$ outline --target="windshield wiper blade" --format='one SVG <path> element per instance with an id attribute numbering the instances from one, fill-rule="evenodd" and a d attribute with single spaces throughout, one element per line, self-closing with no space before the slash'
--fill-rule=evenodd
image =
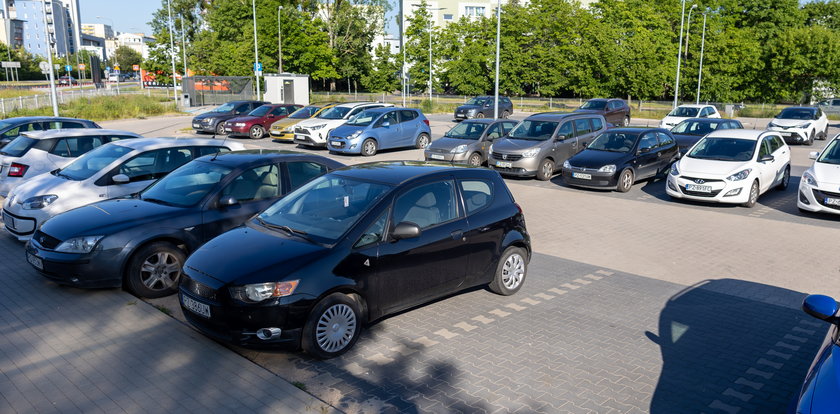
<path id="1" fill-rule="evenodd" d="M 148 198 L 140 196 L 141 200 L 159 204 L 161 204 L 170 206 L 174 205 L 173 203 L 163 200 L 155 198 Z"/>
<path id="2" fill-rule="evenodd" d="M 309 237 L 308 238 L 308 233 L 304 231 L 298 229 L 294 229 L 288 226 L 284 225 L 280 225 L 267 222 L 263 219 L 259 217 L 256 217 L 256 220 L 262 225 L 269 228 L 281 230 L 291 235 L 297 236 L 303 239 L 312 243 L 316 243 Z"/>

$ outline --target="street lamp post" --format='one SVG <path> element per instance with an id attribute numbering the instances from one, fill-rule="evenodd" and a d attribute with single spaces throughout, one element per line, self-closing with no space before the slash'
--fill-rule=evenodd
<path id="1" fill-rule="evenodd" d="M 703 63 L 704 46 L 705 40 L 705 34 L 706 20 L 707 14 L 704 12 L 702 35 L 700 60 L 698 76 L 698 81 L 696 99 L 696 104 L 699 104 L 700 100 L 700 93 L 702 77 Z"/>
<path id="2" fill-rule="evenodd" d="M 281 18 L 280 13 L 283 7 L 282 5 L 278 5 L 278 73 L 282 73 L 282 41 L 281 22 Z"/>
<path id="3" fill-rule="evenodd" d="M 405 107 L 406 105 L 406 68 L 405 44 L 404 39 L 404 1 L 399 1 L 400 32 L 400 48 L 402 56 L 401 77 L 401 86 L 402 106 Z"/>
<path id="4" fill-rule="evenodd" d="M 172 72 L 173 92 L 174 97 L 176 106 L 178 105 L 178 100 L 176 74 L 175 58 L 174 45 L 174 26 L 172 18 L 171 4 L 171 0 L 167 1 L 168 12 L 169 34 L 170 40 L 170 52 Z"/>
<path id="5" fill-rule="evenodd" d="M 52 10 L 48 11 L 46 1 L 44 0 L 43 3 L 44 16 L 45 38 L 47 46 L 47 53 L 49 69 L 49 76 L 51 95 L 51 101 L 53 109 L 53 113 L 55 117 L 59 117 L 57 95 L 55 83 L 55 77 L 52 56 L 52 46 L 54 37 L 50 36 L 47 14 L 52 14 Z"/>
<path id="6" fill-rule="evenodd" d="M 679 86 L 680 78 L 680 70 L 682 51 L 683 29 L 684 20 L 685 16 L 685 0 L 681 0 L 681 5 L 682 3 L 681 21 L 679 37 L 679 41 L 678 58 L 677 65 L 675 86 L 674 95 L 673 107 L 676 108 L 678 103 Z"/>
<path id="7" fill-rule="evenodd" d="M 494 107 L 494 119 L 498 119 L 499 85 L 499 78 L 500 56 L 500 20 L 501 4 L 501 0 L 498 0 L 497 7 L 497 27 L 496 40 L 495 63 L 495 72 Z"/>
<path id="8" fill-rule="evenodd" d="M 685 54 L 684 54 L 687 60 L 689 46 L 690 32 L 690 27 L 691 17 L 693 10 L 697 8 L 697 4 L 693 4 L 690 9 L 689 12 L 686 25 L 686 35 Z"/>
<path id="9" fill-rule="evenodd" d="M 184 28 L 183 15 L 179 14 L 179 18 L 181 26 L 181 35 L 182 49 L 183 71 L 183 76 L 187 76 L 187 62 L 186 57 L 185 36 L 185 32 Z M 140 42 L 143 43 L 142 37 Z"/>
<path id="10" fill-rule="evenodd" d="M 254 68 L 256 82 L 257 100 L 261 100 L 261 93 L 259 73 L 258 68 L 259 70 L 258 47 L 257 32 L 256 17 L 255 0 L 252 0 L 253 25 L 254 39 L 254 55 L 255 53 Z"/>

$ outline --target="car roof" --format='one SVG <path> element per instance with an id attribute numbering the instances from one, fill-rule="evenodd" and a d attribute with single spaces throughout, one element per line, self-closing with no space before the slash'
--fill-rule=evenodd
<path id="1" fill-rule="evenodd" d="M 733 138 L 742 139 L 757 140 L 767 133 L 770 133 L 770 131 L 750 129 L 719 129 L 713 131 L 709 133 L 706 137 L 716 137 Z"/>
<path id="2" fill-rule="evenodd" d="M 359 106 L 368 105 L 378 104 L 385 105 L 389 105 L 387 104 L 376 102 L 351 102 L 349 103 L 341 103 L 334 106 L 339 107 L 345 107 L 354 108 Z"/>
<path id="3" fill-rule="evenodd" d="M 272 160 L 277 161 L 292 161 L 296 160 L 303 161 L 316 161 L 320 163 L 325 164 L 331 168 L 336 169 L 344 166 L 344 164 L 320 155 L 286 150 L 250 149 L 252 150 L 245 150 L 235 151 L 203 156 L 197 159 L 203 161 L 216 163 L 230 167 L 239 167 L 246 168 L 253 164 L 258 165 L 267 163 L 266 161 Z"/>
<path id="4" fill-rule="evenodd" d="M 462 123 L 473 123 L 492 124 L 492 123 L 504 121 L 516 122 L 518 121 L 502 119 L 480 118 L 473 118 L 471 119 L 466 119 L 461 122 Z"/>
<path id="5" fill-rule="evenodd" d="M 161 137 L 157 138 L 141 138 L 126 140 L 121 140 L 114 143 L 121 146 L 138 150 L 144 150 L 158 148 L 163 148 L 181 146 L 225 146 L 226 140 L 217 139 L 189 138 L 176 138 Z M 230 141 L 230 143 L 235 143 L 237 147 L 242 145 L 235 141 Z"/>
<path id="6" fill-rule="evenodd" d="M 603 132 L 605 133 L 610 133 L 614 132 L 621 133 L 636 133 L 640 134 L 646 132 L 655 131 L 659 132 L 670 133 L 668 129 L 656 127 L 632 126 L 625 127 L 611 128 Z"/>
<path id="7" fill-rule="evenodd" d="M 693 122 L 710 123 L 715 122 L 730 121 L 734 121 L 740 123 L 740 121 L 734 119 L 716 118 L 700 118 L 696 117 L 694 118 L 687 118 L 681 121 L 681 123 L 684 122 L 689 122 L 689 121 Z"/>
<path id="8" fill-rule="evenodd" d="M 589 116 L 597 116 L 597 114 L 582 112 L 542 112 L 544 113 L 539 113 L 528 116 L 525 120 L 539 120 L 554 121 L 558 121 L 574 116 L 578 117 Z"/>
<path id="9" fill-rule="evenodd" d="M 809 106 L 792 106 L 790 107 L 784 108 L 781 110 L 792 109 L 798 109 L 796 110 L 806 109 L 814 111 L 818 109 L 817 107 Z"/>
<path id="10" fill-rule="evenodd" d="M 254 102 L 264 104 L 262 105 L 271 104 L 271 102 L 264 101 L 250 100 L 234 100 L 232 101 L 225 102 L 228 103 L 236 104 L 243 103 L 250 103 Z"/>
<path id="11" fill-rule="evenodd" d="M 419 112 L 419 110 L 414 108 L 410 108 L 402 107 L 390 106 L 392 107 L 380 107 L 368 109 L 366 111 L 374 112 L 375 113 L 379 112 L 380 113 L 395 110 L 408 110 L 412 111 Z"/>
<path id="12" fill-rule="evenodd" d="M 412 180 L 434 175 L 438 173 L 464 171 L 477 172 L 480 174 L 489 174 L 493 171 L 482 168 L 473 168 L 441 163 L 432 163 L 417 161 L 381 161 L 379 162 L 364 163 L 345 167 L 336 171 L 335 174 L 350 178 L 356 178 L 367 181 L 376 181 L 395 186 Z"/>
<path id="13" fill-rule="evenodd" d="M 25 122 L 34 121 L 55 120 L 70 120 L 77 121 L 92 122 L 92 121 L 84 119 L 64 117 L 44 116 L 26 116 L 24 117 L 18 117 L 3 119 L 2 122 L 10 123 Z"/>
<path id="14" fill-rule="evenodd" d="M 708 106 L 712 106 L 714 105 L 706 104 L 682 104 L 684 105 L 679 105 L 679 107 L 688 108 L 703 108 Z"/>
<path id="15" fill-rule="evenodd" d="M 109 129 L 83 128 L 74 128 L 70 129 L 55 129 L 40 131 L 27 131 L 20 134 L 29 138 L 38 140 L 43 139 L 70 137 L 97 136 L 106 135 L 121 135 L 139 137 L 143 137 L 140 135 L 129 131 Z"/>

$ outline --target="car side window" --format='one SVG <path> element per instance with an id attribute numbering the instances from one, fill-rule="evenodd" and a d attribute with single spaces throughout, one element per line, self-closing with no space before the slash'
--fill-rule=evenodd
<path id="1" fill-rule="evenodd" d="M 761 142 L 759 145 L 758 157 L 759 159 L 764 156 L 766 155 L 770 155 L 771 154 L 770 141 L 769 137 L 765 137 Z"/>
<path id="2" fill-rule="evenodd" d="M 517 125 L 515 122 L 504 122 L 502 123 L 503 127 L 503 134 L 506 135 Z"/>
<path id="3" fill-rule="evenodd" d="M 251 106 L 250 105 L 250 104 L 245 103 L 247 104 L 242 104 L 236 107 L 235 112 L 237 114 L 242 114 L 248 112 Z"/>
<path id="4" fill-rule="evenodd" d="M 397 124 L 398 122 L 397 111 L 387 112 L 384 116 L 382 116 L 376 125 L 377 127 L 382 126 L 386 122 L 387 122 L 392 126 Z"/>
<path id="5" fill-rule="evenodd" d="M 196 158 L 201 156 L 219 153 L 225 153 L 230 151 L 227 147 L 209 146 L 202 146 L 196 148 Z"/>
<path id="6" fill-rule="evenodd" d="M 493 140 L 500 137 L 504 134 L 501 122 L 496 124 L 491 126 L 488 131 L 486 137 L 487 140 Z"/>
<path id="7" fill-rule="evenodd" d="M 578 136 L 590 133 L 591 131 L 591 127 L 588 119 L 578 119 L 574 120 L 575 130 L 576 135 Z"/>
<path id="8" fill-rule="evenodd" d="M 777 150 L 784 147 L 785 145 L 783 140 L 778 136 L 774 136 L 772 137 L 776 145 L 776 150 Z"/>
<path id="9" fill-rule="evenodd" d="M 291 189 L 294 190 L 310 180 L 327 172 L 328 168 L 324 165 L 313 162 L 305 161 L 296 161 L 294 162 L 287 162 L 287 167 Z"/>
<path id="10" fill-rule="evenodd" d="M 468 215 L 480 210 L 489 205 L 493 199 L 492 185 L 486 181 L 482 180 L 464 180 L 459 182 L 464 201 L 466 212 Z"/>
<path id="11" fill-rule="evenodd" d="M 651 132 L 652 133 L 647 133 L 642 136 L 640 141 L 639 148 L 640 151 L 648 150 L 648 151 L 658 146 L 658 142 L 656 136 L 656 134 Z"/>
<path id="12" fill-rule="evenodd" d="M 77 129 L 84 128 L 84 125 L 78 122 L 66 121 L 61 121 L 61 128 L 68 129 Z"/>
<path id="13" fill-rule="evenodd" d="M 281 178 L 278 166 L 273 164 L 251 168 L 243 172 L 225 187 L 222 193 L 222 197 L 232 197 L 241 202 L 256 201 L 279 196 L 281 194 L 280 189 Z"/>
<path id="14" fill-rule="evenodd" d="M 102 137 L 96 136 L 87 136 L 85 137 L 79 137 L 63 138 L 59 139 L 53 147 L 50 153 L 61 157 L 77 157 L 88 152 L 93 149 L 103 144 Z"/>
<path id="15" fill-rule="evenodd" d="M 597 131 L 602 129 L 604 125 L 603 124 L 600 118 L 592 118 L 591 121 L 592 121 L 592 125 L 593 131 Z"/>
<path id="16" fill-rule="evenodd" d="M 840 99 L 834 99 L 832 105 L 833 106 L 840 106 Z"/>
<path id="17" fill-rule="evenodd" d="M 387 219 L 387 211 L 379 216 L 365 231 L 353 247 L 358 248 L 368 246 L 380 242 L 383 238 L 385 231 L 385 227 Z"/>
<path id="18" fill-rule="evenodd" d="M 405 122 L 413 120 L 417 118 L 417 113 L 413 111 L 409 110 L 401 110 L 400 113 L 401 122 Z"/>
<path id="19" fill-rule="evenodd" d="M 286 107 L 275 107 L 271 112 L 272 115 L 276 116 L 280 116 L 287 115 L 288 111 Z"/>
<path id="20" fill-rule="evenodd" d="M 562 124 L 557 133 L 558 136 L 563 135 L 567 138 L 571 138 L 575 136 L 573 126 L 573 122 L 570 121 L 563 124 Z"/>
<path id="21" fill-rule="evenodd" d="M 457 207 L 455 201 L 455 190 L 453 181 L 447 180 L 418 186 L 400 195 L 395 202 L 393 213 L 393 223 L 410 222 L 417 224 L 422 230 L 457 218 Z"/>
<path id="22" fill-rule="evenodd" d="M 778 150 L 783 147 L 783 142 L 779 136 L 778 136 L 772 135 L 774 136 L 767 136 L 770 141 L 770 145 L 771 153 L 775 153 Z"/>
<path id="23" fill-rule="evenodd" d="M 674 142 L 672 138 L 667 134 L 662 132 L 658 132 L 657 134 L 659 139 L 660 146 L 666 146 L 671 144 Z"/>

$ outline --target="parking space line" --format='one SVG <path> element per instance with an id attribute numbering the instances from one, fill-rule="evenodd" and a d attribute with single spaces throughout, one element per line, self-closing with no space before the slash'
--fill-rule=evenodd
<path id="1" fill-rule="evenodd" d="M 593 283 L 590 281 L 586 280 L 578 278 L 579 279 L 574 279 L 573 282 L 583 285 L 587 285 Z"/>
<path id="2" fill-rule="evenodd" d="M 709 408 L 726 412 L 730 414 L 735 414 L 739 412 L 740 408 L 729 405 L 722 402 L 718 400 L 714 400 L 709 406 Z"/>
<path id="3" fill-rule="evenodd" d="M 517 311 L 521 311 L 527 309 L 526 307 L 521 306 L 514 303 L 510 303 L 510 304 L 503 305 L 506 307 Z"/>
<path id="4" fill-rule="evenodd" d="M 614 274 L 614 272 L 603 270 L 598 270 L 594 273 L 600 274 L 606 276 L 610 276 Z"/>
<path id="5" fill-rule="evenodd" d="M 366 358 L 366 359 L 373 362 L 378 365 L 386 365 L 393 362 L 395 360 L 394 359 L 387 357 L 381 353 L 378 353 L 371 356 L 367 357 Z"/>
<path id="6" fill-rule="evenodd" d="M 766 352 L 766 355 L 770 356 L 774 356 L 782 358 L 786 360 L 789 360 L 792 356 L 792 354 L 788 354 L 779 352 L 772 349 L 771 349 Z"/>
<path id="7" fill-rule="evenodd" d="M 549 291 L 558 294 L 558 295 L 562 295 L 567 293 L 567 291 L 555 288 L 551 288 L 547 290 Z"/>
<path id="8" fill-rule="evenodd" d="M 723 393 L 723 395 L 733 397 L 745 402 L 747 402 L 754 396 L 751 394 L 743 393 L 736 391 L 731 388 L 727 388 Z"/>
<path id="9" fill-rule="evenodd" d="M 489 312 L 490 313 L 500 317 L 505 317 L 510 315 L 510 313 L 508 312 L 506 312 L 500 309 L 495 309 Z"/>
<path id="10" fill-rule="evenodd" d="M 538 293 L 533 296 L 535 296 L 545 300 L 549 300 L 555 298 L 555 296 L 550 295 L 543 293 Z"/>
<path id="11" fill-rule="evenodd" d="M 472 318 L 470 319 L 473 320 L 480 322 L 484 324 L 488 324 L 495 321 L 495 319 L 485 317 L 485 316 L 480 315 Z"/>
<path id="12" fill-rule="evenodd" d="M 590 274 L 588 274 L 583 277 L 586 278 L 594 280 L 599 280 L 603 279 L 603 277 Z"/>
<path id="13" fill-rule="evenodd" d="M 536 300 L 529 298 L 525 298 L 520 300 L 522 301 L 520 302 L 524 302 L 527 304 L 532 305 L 536 305 L 542 303 L 541 301 Z"/>
<path id="14" fill-rule="evenodd" d="M 443 337 L 446 339 L 451 339 L 460 334 L 456 333 L 450 331 L 446 329 L 441 329 L 439 330 L 434 332 L 435 334 Z"/>
<path id="15" fill-rule="evenodd" d="M 777 342 L 775 346 L 778 347 L 785 348 L 794 351 L 798 351 L 800 348 L 800 346 L 787 344 L 788 343 L 778 342 Z"/>
<path id="16" fill-rule="evenodd" d="M 580 288 L 580 286 L 568 283 L 566 283 L 559 285 L 561 286 L 572 290 Z"/>
<path id="17" fill-rule="evenodd" d="M 765 379 L 766 380 L 768 380 L 772 378 L 774 374 L 769 372 L 763 371 L 754 368 L 750 368 L 745 372 L 749 375 L 753 375 L 761 377 Z"/>
<path id="18" fill-rule="evenodd" d="M 791 330 L 795 332 L 800 332 L 805 334 L 807 335 L 811 335 L 815 334 L 816 331 L 812 330 L 810 330 L 798 327 L 795 327 Z"/>
<path id="19" fill-rule="evenodd" d="M 458 323 L 453 325 L 453 326 L 461 329 L 468 332 L 478 328 L 477 326 L 469 324 L 465 322 L 460 322 Z"/>
<path id="20" fill-rule="evenodd" d="M 742 385 L 752 388 L 756 390 L 760 390 L 764 385 L 763 383 L 756 382 L 748 380 L 742 377 L 739 377 L 735 382 L 735 384 Z"/>
<path id="21" fill-rule="evenodd" d="M 782 363 L 778 363 L 770 361 L 764 358 L 760 358 L 756 363 L 756 364 L 769 366 L 777 370 L 782 368 L 784 364 Z"/>
<path id="22" fill-rule="evenodd" d="M 807 342 L 807 339 L 802 337 L 789 334 L 787 334 L 782 338 L 784 339 L 793 341 L 801 343 L 803 343 Z"/>
<path id="23" fill-rule="evenodd" d="M 413 340 L 413 342 L 417 343 L 426 347 L 430 347 L 434 345 L 439 344 L 439 342 L 432 340 L 425 336 L 421 337 Z"/>

